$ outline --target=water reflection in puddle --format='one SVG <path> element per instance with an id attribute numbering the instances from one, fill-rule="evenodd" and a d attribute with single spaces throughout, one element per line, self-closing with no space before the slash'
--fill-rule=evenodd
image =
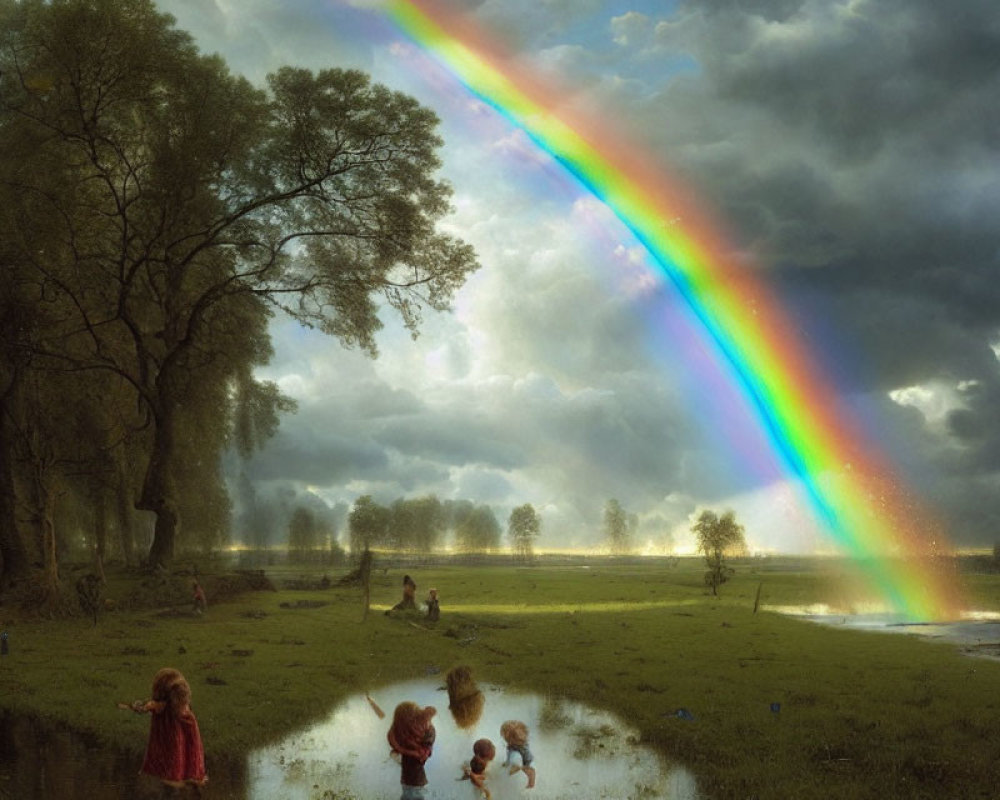
<path id="1" fill-rule="evenodd" d="M 337 707 L 325 721 L 274 746 L 250 753 L 248 760 L 248 798 L 263 800 L 279 797 L 294 800 L 397 799 L 400 795 L 400 767 L 390 759 L 386 736 L 396 704 L 406 700 L 438 708 L 434 722 L 438 738 L 427 766 L 427 800 L 476 800 L 481 796 L 469 783 L 456 781 L 471 757 L 474 740 L 488 737 L 496 745 L 497 757 L 489 768 L 487 784 L 494 799 L 529 798 L 536 800 L 587 800 L 591 798 L 641 798 L 645 800 L 697 800 L 695 780 L 687 770 L 667 765 L 657 753 L 636 743 L 636 734 L 616 718 L 575 703 L 480 686 L 487 698 L 479 723 L 467 730 L 459 729 L 449 712 L 443 677 L 407 682 L 381 688 L 372 697 L 387 714 L 380 720 L 363 695 L 353 696 Z M 509 775 L 501 766 L 506 750 L 499 734 L 501 724 L 508 719 L 521 719 L 530 727 L 530 745 L 537 771 L 536 787 L 528 791 L 524 774 Z"/>
<path id="2" fill-rule="evenodd" d="M 878 610 L 844 613 L 825 605 L 817 604 L 802 606 L 765 606 L 764 609 L 831 626 L 841 626 L 865 630 L 912 634 L 957 644 L 963 652 L 973 655 L 1000 659 L 1000 613 L 988 611 L 966 611 L 958 620 L 938 622 L 911 622 L 902 616 Z"/>

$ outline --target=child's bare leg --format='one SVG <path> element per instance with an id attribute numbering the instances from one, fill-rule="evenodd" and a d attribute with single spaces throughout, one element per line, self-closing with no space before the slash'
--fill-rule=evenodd
<path id="1" fill-rule="evenodd" d="M 527 788 L 533 788 L 535 784 L 536 770 L 532 767 L 526 766 L 522 768 L 524 772 L 528 778 Z"/>
<path id="2" fill-rule="evenodd" d="M 511 764 L 509 770 L 508 775 L 512 775 L 521 770 L 523 768 L 519 765 L 515 764 Z"/>

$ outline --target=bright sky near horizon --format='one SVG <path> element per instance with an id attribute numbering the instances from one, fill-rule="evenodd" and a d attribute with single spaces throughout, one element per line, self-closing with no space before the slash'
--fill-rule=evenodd
<path id="1" fill-rule="evenodd" d="M 946 521 L 956 544 L 987 545 L 1000 537 L 1000 361 L 1000 264 L 995 208 L 1000 207 L 1000 162 L 994 136 L 1000 117 L 1000 21 L 991 3 L 758 0 L 703 2 L 596 2 L 592 0 L 454 0 L 525 65 L 562 82 L 569 106 L 603 113 L 697 191 L 750 267 L 765 274 L 845 405 L 913 487 Z M 530 501 L 543 517 L 542 544 L 547 549 L 597 546 L 604 502 L 612 496 L 640 517 L 640 549 L 684 548 L 691 517 L 700 507 L 734 508 L 756 549 L 812 553 L 827 548 L 788 486 L 764 475 L 719 432 L 731 426 L 706 414 L 706 392 L 677 356 L 684 343 L 655 335 L 647 321 L 652 304 L 641 252 L 622 225 L 504 120 L 464 91 L 389 24 L 377 2 L 157 0 L 207 52 L 217 52 L 255 84 L 280 65 L 363 68 L 374 80 L 414 95 L 442 118 L 444 175 L 456 192 L 447 227 L 475 246 L 483 267 L 458 294 L 453 314 L 429 315 L 416 342 L 387 314 L 376 362 L 286 322 L 274 325 L 275 359 L 263 373 L 298 400 L 300 409 L 246 468 L 262 492 L 314 494 L 331 505 L 368 493 L 383 502 L 426 494 L 490 503 L 503 524 L 511 507 Z"/>

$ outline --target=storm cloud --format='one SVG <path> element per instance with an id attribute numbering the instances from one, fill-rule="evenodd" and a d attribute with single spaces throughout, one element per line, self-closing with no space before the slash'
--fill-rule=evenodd
<path id="1" fill-rule="evenodd" d="M 940 3 L 927 0 L 724 0 L 671 3 L 486 0 L 451 4 L 495 34 L 521 63 L 560 80 L 576 107 L 599 111 L 700 196 L 739 253 L 774 287 L 811 354 L 906 480 L 944 517 L 957 544 L 985 546 L 1000 538 L 1000 244 L 995 216 L 1000 203 L 1000 18 L 993 2 Z M 475 245 L 483 267 L 457 295 L 453 313 L 429 315 L 416 342 L 387 314 L 376 361 L 278 320 L 274 328 L 276 357 L 263 374 L 300 403 L 276 436 L 245 468 L 256 479 L 307 488 L 332 505 L 370 492 L 382 501 L 425 494 L 491 503 L 502 522 L 512 507 L 531 501 L 542 514 L 545 547 L 598 544 L 603 504 L 612 496 L 641 518 L 643 539 L 661 545 L 681 542 L 698 507 L 736 508 L 753 543 L 764 548 L 811 549 L 816 540 L 781 509 L 787 488 L 739 463 L 704 413 L 712 398 L 676 362 L 669 342 L 654 346 L 628 287 L 642 278 L 642 260 L 616 238 L 622 227 L 502 118 L 446 82 L 421 75 L 419 56 L 386 25 L 378 3 L 212 3 L 160 0 L 205 50 L 219 52 L 255 82 L 282 63 L 363 68 L 381 82 L 414 94 L 442 118 L 444 174 L 456 191 L 448 229 Z"/>

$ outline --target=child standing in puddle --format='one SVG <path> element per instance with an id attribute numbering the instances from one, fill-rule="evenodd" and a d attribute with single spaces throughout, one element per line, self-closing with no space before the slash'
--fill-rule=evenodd
<path id="1" fill-rule="evenodd" d="M 424 765 L 432 753 L 436 732 L 431 721 L 437 710 L 432 706 L 422 707 L 415 703 L 404 701 L 396 706 L 391 727 L 387 735 L 392 755 L 401 762 L 401 783 L 402 789 L 401 800 L 424 800 L 427 781 Z"/>
<path id="2" fill-rule="evenodd" d="M 524 722 L 513 720 L 508 720 L 502 724 L 500 731 L 501 735 L 507 746 L 507 756 L 502 766 L 510 765 L 509 775 L 523 770 L 528 779 L 526 788 L 533 788 L 535 784 L 536 772 L 531 765 L 533 757 L 528 746 L 528 728 Z M 521 765 L 511 764 L 511 755 L 516 752 L 521 756 Z"/>

